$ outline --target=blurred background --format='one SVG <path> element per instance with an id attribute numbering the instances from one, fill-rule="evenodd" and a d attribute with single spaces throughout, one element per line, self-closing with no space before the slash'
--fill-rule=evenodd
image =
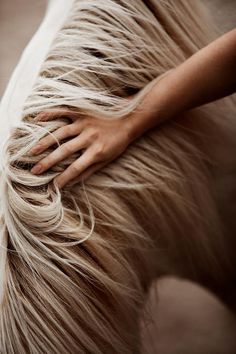
<path id="1" fill-rule="evenodd" d="M 187 281 L 171 278 L 164 278 L 153 285 L 147 307 L 152 315 L 146 323 L 143 331 L 144 343 L 149 354 L 236 354 L 236 319 L 217 298 L 200 287 Z M 10 76 L 19 59 L 22 52 L 42 20 L 47 4 L 47 0 L 0 0 L 0 97 L 2 96 Z M 222 33 L 236 27 L 236 0 L 205 0 L 210 12 Z M 156 291 L 158 291 L 158 303 L 156 299 Z"/>

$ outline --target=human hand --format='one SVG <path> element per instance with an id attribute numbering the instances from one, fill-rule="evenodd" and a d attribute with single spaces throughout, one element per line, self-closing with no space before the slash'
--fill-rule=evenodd
<path id="1" fill-rule="evenodd" d="M 36 164 L 31 170 L 32 173 L 37 174 L 44 172 L 56 164 L 79 150 L 83 150 L 82 155 L 77 159 L 64 171 L 58 176 L 54 180 L 60 189 L 69 182 L 77 182 L 87 178 L 96 171 L 103 167 L 123 153 L 131 141 L 129 134 L 130 122 L 128 117 L 121 119 L 112 120 L 95 118 L 88 116 L 80 116 L 76 111 L 59 109 L 61 110 L 50 112 L 43 112 L 38 115 L 36 119 L 43 121 L 57 117 L 67 117 L 71 119 L 72 123 L 66 125 L 54 131 L 53 136 L 48 135 L 43 138 L 30 150 L 30 154 L 35 155 L 41 153 L 49 147 L 55 144 L 55 137 L 60 141 L 70 137 L 72 138 L 69 141 L 62 144 L 51 153 Z"/>

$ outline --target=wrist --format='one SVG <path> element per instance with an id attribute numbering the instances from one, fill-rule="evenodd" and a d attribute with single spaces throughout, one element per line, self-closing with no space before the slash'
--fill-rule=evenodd
<path id="1" fill-rule="evenodd" d="M 144 98 L 144 99 L 137 108 L 136 111 L 132 112 L 126 119 L 126 130 L 128 135 L 128 139 L 130 143 L 142 136 L 145 132 L 159 124 L 161 119 L 160 114 L 159 107 L 158 109 L 157 104 L 153 105 L 153 102 L 151 97 L 147 98 L 149 99 Z"/>
<path id="2" fill-rule="evenodd" d="M 144 133 L 144 129 L 142 129 L 142 126 L 139 118 L 137 114 L 132 113 L 131 115 L 126 118 L 125 119 L 125 130 L 129 144 L 131 143 L 138 138 Z"/>
<path id="3" fill-rule="evenodd" d="M 157 126 L 162 122 L 172 116 L 172 111 L 174 108 L 170 103 L 169 96 L 171 96 L 170 91 L 172 91 L 172 88 L 170 84 L 170 79 L 169 74 L 175 69 L 173 69 L 168 72 L 164 74 L 162 78 L 155 82 L 157 80 L 153 80 L 151 88 L 147 91 L 144 97 L 143 97 L 135 111 L 134 111 L 125 118 L 126 122 L 126 129 L 128 134 L 128 138 L 130 142 L 131 142 L 143 135 L 147 131 Z"/>

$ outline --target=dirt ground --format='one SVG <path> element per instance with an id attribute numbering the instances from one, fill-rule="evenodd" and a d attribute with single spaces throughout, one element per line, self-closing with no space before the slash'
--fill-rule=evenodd
<path id="1" fill-rule="evenodd" d="M 214 296 L 198 286 L 189 282 L 172 278 L 165 278 L 153 285 L 148 306 L 153 315 L 144 332 L 145 343 L 149 354 L 236 354 L 236 319 Z M 0 98 L 3 93 L 11 73 L 18 61 L 21 53 L 42 19 L 47 1 L 43 0 L 0 0 L 0 42 L 1 46 L 0 59 Z M 236 26 L 236 0 L 207 0 L 210 10 L 222 32 L 226 31 Z M 157 304 L 154 294 L 157 287 L 159 300 Z"/>

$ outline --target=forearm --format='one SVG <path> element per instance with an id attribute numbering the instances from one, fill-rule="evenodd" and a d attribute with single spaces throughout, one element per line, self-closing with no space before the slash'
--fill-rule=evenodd
<path id="1" fill-rule="evenodd" d="M 160 123 L 177 115 L 181 112 L 198 106 L 218 99 L 231 94 L 235 91 L 236 87 L 236 29 L 219 38 L 195 54 L 168 74 L 154 86 L 149 94 L 145 96 L 137 112 L 131 118 L 132 122 L 131 127 L 131 139 L 133 140 L 141 135 L 146 131 L 154 127 Z"/>

